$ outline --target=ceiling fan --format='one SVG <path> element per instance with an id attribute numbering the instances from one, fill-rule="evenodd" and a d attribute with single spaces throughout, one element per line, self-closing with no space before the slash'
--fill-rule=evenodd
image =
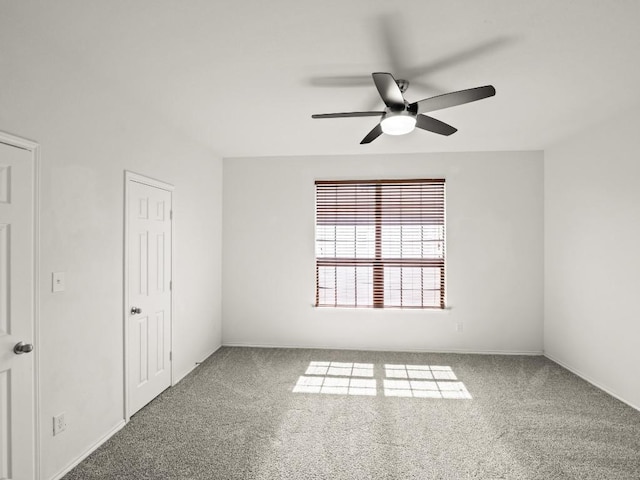
<path id="1" fill-rule="evenodd" d="M 400 79 L 396 80 L 391 73 L 381 72 L 372 73 L 374 83 L 386 107 L 383 111 L 372 111 L 337 113 L 321 114 L 314 114 L 311 118 L 338 118 L 380 116 L 380 121 L 363 139 L 360 144 L 369 144 L 383 133 L 391 135 L 402 135 L 412 132 L 415 127 L 445 136 L 455 133 L 457 129 L 441 121 L 423 114 L 430 112 L 480 100 L 495 95 L 495 88 L 490 85 L 448 93 L 428 98 L 412 103 L 406 101 L 403 95 L 409 85 L 408 81 Z"/>

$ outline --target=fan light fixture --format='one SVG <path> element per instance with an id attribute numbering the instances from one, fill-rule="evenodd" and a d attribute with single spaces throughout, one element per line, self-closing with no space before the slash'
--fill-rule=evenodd
<path id="1" fill-rule="evenodd" d="M 390 135 L 403 135 L 409 133 L 414 130 L 416 123 L 416 117 L 405 112 L 400 112 L 396 113 L 387 113 L 381 121 L 380 123 L 383 133 Z"/>

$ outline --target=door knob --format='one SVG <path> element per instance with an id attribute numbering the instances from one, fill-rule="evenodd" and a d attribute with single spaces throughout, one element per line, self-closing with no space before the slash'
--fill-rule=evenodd
<path id="1" fill-rule="evenodd" d="M 14 346 L 14 353 L 17 354 L 30 353 L 33 349 L 34 348 L 32 344 L 26 344 L 21 341 Z"/>
<path id="2" fill-rule="evenodd" d="M 142 312 L 141 308 L 137 307 L 132 307 L 131 310 L 131 315 L 140 314 Z"/>

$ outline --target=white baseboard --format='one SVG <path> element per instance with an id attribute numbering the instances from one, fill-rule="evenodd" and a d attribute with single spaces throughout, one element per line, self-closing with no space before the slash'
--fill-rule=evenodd
<path id="1" fill-rule="evenodd" d="M 221 348 L 222 348 L 223 344 L 220 344 L 212 350 L 207 355 L 203 361 L 204 361 L 209 358 L 209 357 L 215 353 Z"/>
<path id="2" fill-rule="evenodd" d="M 202 363 L 203 362 L 197 362 L 190 368 L 184 372 L 172 383 L 172 387 L 176 385 Z M 209 353 L 207 353 L 202 361 L 206 360 L 207 358 L 220 349 L 223 345 L 221 344 L 212 349 Z"/>
<path id="3" fill-rule="evenodd" d="M 604 386 L 599 383 L 572 366 L 558 359 L 546 352 L 545 351 L 544 356 L 555 363 L 556 363 L 572 373 L 578 376 L 589 383 L 608 394 L 633 408 L 636 410 L 640 411 L 640 406 L 635 405 L 620 396 L 608 388 Z"/>
<path id="4" fill-rule="evenodd" d="M 116 433 L 124 427 L 126 423 L 123 419 L 118 424 L 93 444 L 86 450 L 76 459 L 69 464 L 62 470 L 58 473 L 49 478 L 51 480 L 59 480 L 65 475 L 84 460 L 99 447 L 104 443 Z"/>
<path id="5" fill-rule="evenodd" d="M 251 343 L 223 343 L 222 346 L 229 347 L 266 348 L 280 348 L 303 349 L 338 350 L 370 351 L 391 352 L 424 353 L 445 353 L 468 354 L 499 355 L 514 355 L 541 356 L 545 353 L 541 350 L 531 351 L 515 351 L 503 350 L 499 351 L 487 350 L 444 349 L 431 349 L 433 348 L 417 349 L 377 348 L 373 348 L 358 346 L 341 347 L 329 346 L 288 345 L 253 344 Z"/>

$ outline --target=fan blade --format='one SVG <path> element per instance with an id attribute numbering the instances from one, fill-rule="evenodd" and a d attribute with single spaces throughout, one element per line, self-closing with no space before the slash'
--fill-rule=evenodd
<path id="1" fill-rule="evenodd" d="M 388 63 L 392 70 L 396 75 L 400 75 L 406 70 L 407 60 L 407 46 L 409 43 L 405 37 L 405 27 L 402 23 L 402 15 L 398 12 L 385 14 L 378 17 L 374 31 L 378 32 L 377 36 L 381 41 L 381 48 L 386 54 L 384 61 Z"/>
<path id="2" fill-rule="evenodd" d="M 414 78 L 434 73 L 436 72 L 466 62 L 468 62 L 480 56 L 484 55 L 512 42 L 512 39 L 505 37 L 498 37 L 478 44 L 466 49 L 450 55 L 419 65 L 406 69 L 406 72 L 402 72 L 409 78 Z"/>
<path id="3" fill-rule="evenodd" d="M 386 106 L 393 110 L 404 109 L 405 104 L 403 95 L 394 78 L 390 73 L 376 72 L 372 74 L 375 85 Z"/>
<path id="4" fill-rule="evenodd" d="M 337 76 L 315 77 L 309 79 L 308 81 L 310 85 L 324 87 L 347 87 L 370 86 L 371 79 L 369 75 L 348 75 L 346 76 Z"/>
<path id="5" fill-rule="evenodd" d="M 416 127 L 435 133 L 443 135 L 448 136 L 456 132 L 457 129 L 441 121 L 431 117 L 425 115 L 419 114 L 417 116 Z"/>
<path id="6" fill-rule="evenodd" d="M 421 100 L 414 103 L 409 107 L 416 108 L 418 113 L 424 113 L 447 108 L 483 99 L 489 97 L 494 96 L 496 92 L 494 86 L 488 85 L 486 86 L 478 87 L 449 93 Z"/>
<path id="7" fill-rule="evenodd" d="M 382 134 L 382 128 L 380 124 L 377 124 L 364 138 L 360 143 L 361 144 L 366 144 L 370 143 Z"/>
<path id="8" fill-rule="evenodd" d="M 382 111 L 366 111 L 364 112 L 351 112 L 339 113 L 317 114 L 313 114 L 311 118 L 340 118 L 359 117 L 380 116 L 385 113 Z"/>

